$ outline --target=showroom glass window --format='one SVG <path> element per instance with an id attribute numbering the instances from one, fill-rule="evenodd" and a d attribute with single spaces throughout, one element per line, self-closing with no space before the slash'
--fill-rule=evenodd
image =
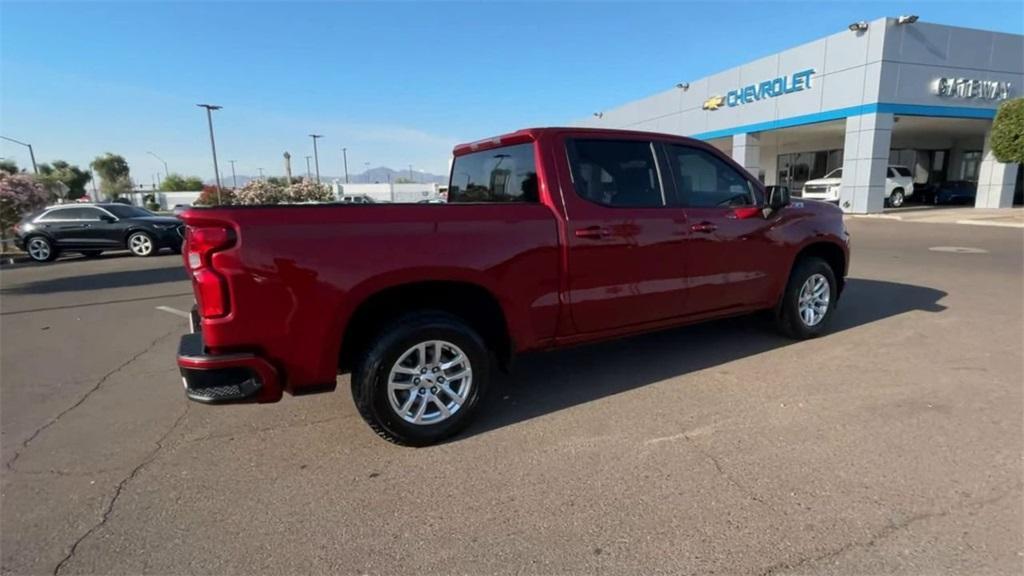
<path id="1" fill-rule="evenodd" d="M 576 139 L 569 142 L 569 160 L 574 186 L 578 195 L 589 201 L 607 206 L 629 208 L 660 207 L 665 205 L 665 198 L 652 146 L 649 141 L 586 139 Z"/>
<path id="2" fill-rule="evenodd" d="M 677 145 L 670 145 L 666 147 L 675 178 L 678 191 L 683 205 L 691 207 L 722 207 L 749 206 L 755 204 L 755 190 L 752 182 L 731 166 L 713 154 L 703 149 Z"/>
<path id="3" fill-rule="evenodd" d="M 538 202 L 538 179 L 536 169 L 533 144 L 527 143 L 481 151 L 455 157 L 449 185 L 448 203 L 485 203 Z"/>

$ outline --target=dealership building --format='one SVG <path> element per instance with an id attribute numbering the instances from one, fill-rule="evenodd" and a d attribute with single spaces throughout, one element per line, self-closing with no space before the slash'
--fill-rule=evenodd
<path id="1" fill-rule="evenodd" d="M 857 213 L 880 212 L 884 206 L 888 165 L 901 165 L 911 169 L 916 187 L 961 179 L 977 183 L 976 207 L 1010 207 L 1020 186 L 1020 165 L 998 163 L 988 147 L 988 137 L 998 104 L 1020 96 L 1024 84 L 1024 36 L 925 23 L 912 16 L 852 23 L 849 29 L 702 79 L 681 82 L 669 90 L 597 113 L 577 125 L 638 130 L 684 135 L 708 141 L 728 154 L 767 184 L 785 185 L 799 191 L 805 182 L 842 168 L 838 203 L 845 211 Z"/>

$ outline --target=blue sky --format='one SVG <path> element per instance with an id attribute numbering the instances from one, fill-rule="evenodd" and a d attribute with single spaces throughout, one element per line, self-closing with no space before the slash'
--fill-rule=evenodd
<path id="1" fill-rule="evenodd" d="M 313 152 L 307 133 L 320 132 L 321 173 L 341 174 L 341 146 L 348 147 L 350 172 L 360 172 L 366 163 L 444 173 L 452 145 L 532 125 L 562 125 L 600 110 L 844 29 L 850 21 L 911 13 L 926 21 L 1024 34 L 1024 9 L 1020 2 L 787 2 L 567 3 L 278 3 L 256 2 L 173 3 L 1 3 L 0 16 L 0 134 L 33 143 L 39 162 L 63 159 L 83 165 L 106 150 L 126 156 L 136 180 L 147 184 L 162 167 L 146 150 L 164 157 L 172 171 L 213 177 L 205 117 L 195 103 L 208 102 L 225 106 L 214 116 L 223 175 L 228 159 L 236 159 L 239 174 L 282 173 L 282 151 L 290 151 L 297 171 L 304 171 L 304 156 Z M 25 148 L 0 141 L 0 155 L 29 165 Z"/>

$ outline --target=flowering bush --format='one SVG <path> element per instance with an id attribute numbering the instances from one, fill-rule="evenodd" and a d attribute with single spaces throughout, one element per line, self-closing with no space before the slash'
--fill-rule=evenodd
<path id="1" fill-rule="evenodd" d="M 5 172 L 0 172 L 0 232 L 5 239 L 7 235 L 7 231 L 25 215 L 46 206 L 49 198 L 43 186 L 26 174 L 9 174 Z"/>
<path id="2" fill-rule="evenodd" d="M 236 203 L 235 193 L 232 189 L 222 188 L 218 198 L 217 188 L 214 186 L 204 185 L 200 194 L 194 204 L 200 206 L 230 205 Z"/>
<path id="3" fill-rule="evenodd" d="M 287 198 L 284 190 L 281 186 L 265 181 L 254 180 L 248 182 L 236 192 L 235 196 L 237 204 L 249 205 L 272 204 L 279 204 Z"/>
<path id="4" fill-rule="evenodd" d="M 303 202 L 330 202 L 334 200 L 334 195 L 328 186 L 309 181 L 308 180 L 293 184 L 285 189 L 285 201 L 294 203 Z"/>

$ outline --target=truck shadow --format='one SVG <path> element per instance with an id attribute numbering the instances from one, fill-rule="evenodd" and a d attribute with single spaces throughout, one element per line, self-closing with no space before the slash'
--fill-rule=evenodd
<path id="1" fill-rule="evenodd" d="M 774 332 L 769 320 L 761 316 L 746 316 L 564 350 L 527 355 L 520 358 L 511 375 L 499 374 L 477 420 L 461 437 L 472 436 L 612 395 L 797 343 Z M 884 281 L 850 278 L 832 322 L 830 333 L 837 333 L 911 311 L 943 312 L 946 307 L 937 303 L 947 292 L 930 288 Z"/>
<path id="2" fill-rule="evenodd" d="M 69 275 L 21 283 L 6 278 L 0 293 L 7 294 L 46 294 L 66 292 L 78 292 L 116 288 L 145 286 L 177 282 L 186 282 L 190 279 L 179 257 L 166 259 L 166 265 L 160 267 L 81 274 L 73 273 L 81 268 L 77 266 L 73 272 L 70 266 L 67 270 Z M 92 266 L 92 262 L 82 260 L 80 266 Z"/>

